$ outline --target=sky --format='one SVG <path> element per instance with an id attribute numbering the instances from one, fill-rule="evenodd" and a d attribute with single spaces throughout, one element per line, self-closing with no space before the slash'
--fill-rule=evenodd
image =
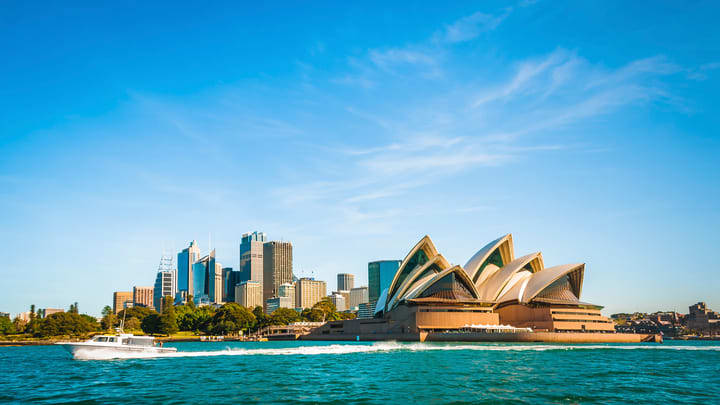
<path id="1" fill-rule="evenodd" d="M 213 247 L 221 264 L 238 269 L 240 235 L 255 230 L 294 244 L 294 274 L 328 280 L 328 291 L 335 289 L 337 272 L 354 273 L 357 285 L 367 284 L 367 261 L 402 258 L 426 233 L 449 262 L 462 265 L 487 242 L 511 232 L 517 256 L 541 250 L 546 266 L 586 262 L 582 300 L 605 306 L 604 313 L 686 309 L 699 300 L 720 311 L 720 269 L 714 257 L 720 243 L 720 145 L 718 99 L 720 88 L 720 6 L 715 2 L 538 1 L 506 2 L 232 2 L 185 6 L 176 2 L 4 2 L 0 8 L 0 182 L 0 311 L 16 314 L 31 306 L 65 308 L 77 301 L 81 312 L 98 315 L 104 305 L 112 305 L 112 292 L 152 285 L 162 253 L 174 254 L 196 239 L 203 254 Z"/>

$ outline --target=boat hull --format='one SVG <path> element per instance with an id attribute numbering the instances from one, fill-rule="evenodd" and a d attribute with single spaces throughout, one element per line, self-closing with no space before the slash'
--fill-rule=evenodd
<path id="1" fill-rule="evenodd" d="M 63 342 L 55 344 L 60 345 L 77 358 L 81 355 L 85 355 L 95 353 L 99 354 L 101 353 L 109 355 L 117 354 L 117 357 L 122 357 L 123 354 L 155 354 L 172 353 L 177 352 L 177 348 L 167 347 L 158 347 L 154 346 L 148 347 L 143 347 L 124 345 L 110 345 L 90 344 L 82 342 Z"/>

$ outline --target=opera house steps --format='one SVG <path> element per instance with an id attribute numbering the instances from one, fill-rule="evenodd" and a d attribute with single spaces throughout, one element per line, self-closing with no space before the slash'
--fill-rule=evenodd
<path id="1" fill-rule="evenodd" d="M 585 263 L 566 264 L 546 268 L 540 251 L 515 258 L 512 235 L 507 234 L 483 246 L 464 266 L 452 265 L 439 253 L 429 236 L 425 236 L 414 246 L 401 263 L 389 286 L 385 286 L 374 311 L 374 318 L 329 322 L 301 338 L 311 340 L 387 340 L 410 341 L 503 341 L 580 343 L 661 341 L 661 336 L 649 335 L 616 333 L 613 322 L 601 314 L 602 307 L 580 301 L 585 268 Z"/>

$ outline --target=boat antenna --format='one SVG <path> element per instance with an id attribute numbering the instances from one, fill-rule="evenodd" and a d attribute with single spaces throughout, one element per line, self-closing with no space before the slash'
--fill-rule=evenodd
<path id="1" fill-rule="evenodd" d="M 126 316 L 126 312 L 127 308 L 126 306 L 123 310 L 123 318 L 122 320 L 119 328 L 117 328 L 117 332 L 121 334 L 124 333 L 124 324 Z"/>

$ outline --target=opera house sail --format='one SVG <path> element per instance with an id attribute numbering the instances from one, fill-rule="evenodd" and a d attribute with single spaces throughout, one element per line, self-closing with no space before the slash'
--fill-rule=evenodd
<path id="1" fill-rule="evenodd" d="M 471 257 L 464 266 L 453 265 L 437 250 L 429 236 L 423 237 L 410 251 L 401 263 L 389 286 L 378 298 L 374 319 L 365 319 L 330 322 L 314 331 L 306 338 L 328 340 L 463 340 L 560 341 L 585 342 L 658 340 L 653 335 L 616 334 L 612 321 L 601 315 L 601 306 L 580 301 L 585 267 L 584 263 L 567 264 L 546 268 L 540 251 L 515 258 L 512 235 L 507 234 L 487 244 Z"/>

